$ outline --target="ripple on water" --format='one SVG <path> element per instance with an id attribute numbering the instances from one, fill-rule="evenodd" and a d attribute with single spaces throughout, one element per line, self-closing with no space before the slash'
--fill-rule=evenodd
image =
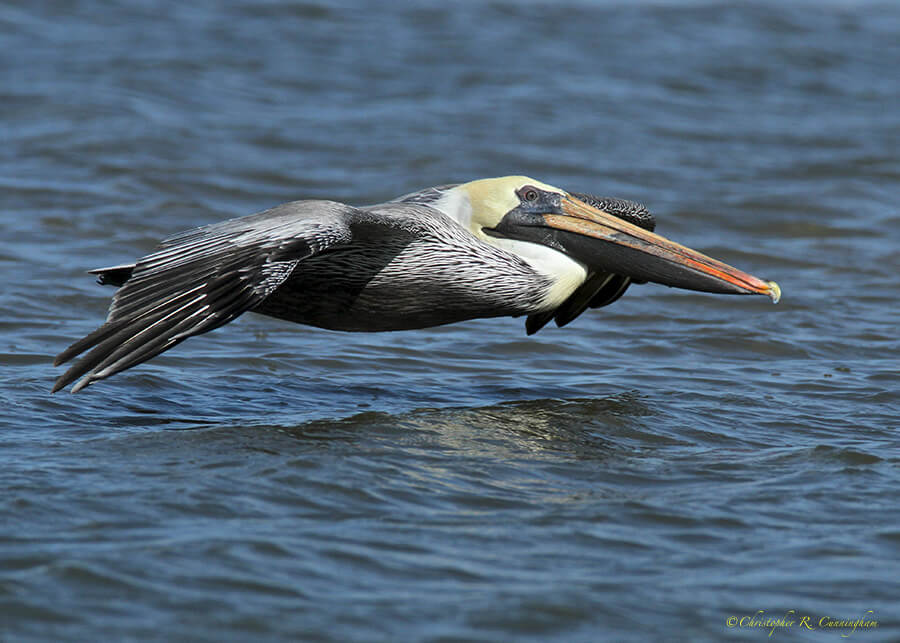
<path id="1" fill-rule="evenodd" d="M 692 5 L 500 4 L 484 7 L 428 3 L 328 5 L 230 1 L 161 11 L 142 0 L 110 5 L 0 7 L 0 97 L 7 129 L 0 151 L 0 428 L 0 639 L 183 639 L 492 640 L 532 637 L 588 640 L 722 639 L 726 615 L 785 609 L 850 618 L 874 608 L 883 639 L 900 639 L 892 618 L 898 586 L 896 523 L 898 383 L 896 321 L 898 128 L 896 69 L 900 15 L 892 5 Z M 95 285 L 85 270 L 137 258 L 174 232 L 304 197 L 375 203 L 425 185 L 522 172 L 564 187 L 641 200 L 658 216 L 659 232 L 782 285 L 782 302 L 681 293 L 655 286 L 635 286 L 616 304 L 526 338 L 521 319 L 483 320 L 418 332 L 369 335 L 330 333 L 250 316 L 76 395 L 51 395 L 53 355 L 103 321 L 112 291 Z"/>

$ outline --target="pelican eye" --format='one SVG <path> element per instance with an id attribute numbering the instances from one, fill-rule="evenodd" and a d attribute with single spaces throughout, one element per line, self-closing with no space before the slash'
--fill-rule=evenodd
<path id="1" fill-rule="evenodd" d="M 524 201 L 531 202 L 537 201 L 539 197 L 539 193 L 535 188 L 531 187 L 526 187 L 521 191 L 521 196 Z"/>

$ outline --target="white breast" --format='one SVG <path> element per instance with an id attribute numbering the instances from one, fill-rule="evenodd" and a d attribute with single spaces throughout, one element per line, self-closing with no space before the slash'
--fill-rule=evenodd
<path id="1" fill-rule="evenodd" d="M 544 302 L 545 309 L 549 310 L 554 309 L 561 305 L 587 278 L 587 269 L 585 265 L 558 251 L 543 245 L 518 240 L 485 236 L 484 240 L 498 248 L 505 250 L 520 257 L 526 261 L 537 271 L 552 279 L 553 285 L 546 294 Z"/>

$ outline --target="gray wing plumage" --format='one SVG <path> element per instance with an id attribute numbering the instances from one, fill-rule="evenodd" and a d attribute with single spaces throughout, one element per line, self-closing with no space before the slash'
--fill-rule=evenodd
<path id="1" fill-rule="evenodd" d="M 631 283 L 639 283 L 626 276 L 600 271 L 591 271 L 582 285 L 577 289 L 557 309 L 529 315 L 526 320 L 526 333 L 531 336 L 550 322 L 554 318 L 558 327 L 564 326 L 580 315 L 588 308 L 598 308 L 614 303 L 623 295 Z M 591 205 L 652 232 L 655 228 L 656 222 L 652 214 L 641 204 L 628 200 L 609 197 L 601 197 L 584 193 L 570 192 L 571 195 Z"/>
<path id="2" fill-rule="evenodd" d="M 149 359 L 188 338 L 217 328 L 256 306 L 286 279 L 299 262 L 350 240 L 349 220 L 360 211 L 346 205 L 328 201 L 301 201 L 281 205 L 264 212 L 191 230 L 166 239 L 150 254 L 133 264 L 97 270 L 101 282 L 123 286 L 114 296 L 106 322 L 92 333 L 71 345 L 56 358 L 55 365 L 62 364 L 83 353 L 89 351 L 56 380 L 53 391 L 60 390 L 80 377 L 72 392 Z"/>
<path id="3" fill-rule="evenodd" d="M 448 191 L 460 185 L 456 183 L 454 184 L 447 184 L 426 188 L 422 190 L 406 194 L 391 200 L 392 203 L 407 203 L 425 205 L 429 205 L 438 200 Z"/>

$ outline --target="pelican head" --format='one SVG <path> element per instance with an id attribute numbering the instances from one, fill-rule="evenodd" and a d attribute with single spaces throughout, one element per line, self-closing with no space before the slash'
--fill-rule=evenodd
<path id="1" fill-rule="evenodd" d="M 586 201 L 594 201 L 525 176 L 510 176 L 474 181 L 460 185 L 453 190 L 457 220 L 479 238 L 527 257 L 538 246 L 551 249 L 582 265 L 586 271 L 604 271 L 625 276 L 639 282 L 648 281 L 680 288 L 717 293 L 746 294 L 765 294 L 777 302 L 781 291 L 775 282 L 762 280 L 652 232 L 652 226 L 642 227 L 622 217 L 614 215 Z"/>

